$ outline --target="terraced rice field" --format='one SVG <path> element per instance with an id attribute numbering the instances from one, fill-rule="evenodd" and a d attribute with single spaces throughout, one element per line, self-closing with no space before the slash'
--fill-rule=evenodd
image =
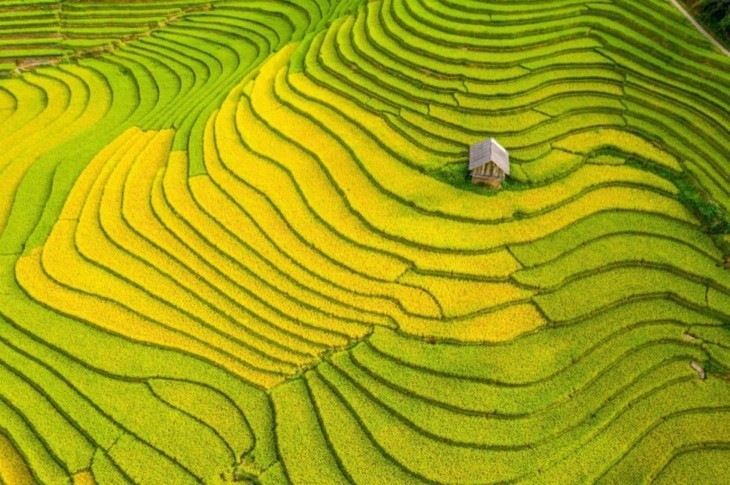
<path id="1" fill-rule="evenodd" d="M 0 9 L 0 483 L 178 483 L 232 481 L 268 484 L 390 483 L 598 482 L 721 483 L 730 475 L 730 230 L 730 60 L 717 52 L 667 0 L 374 0 L 2 0 Z M 512 176 L 501 191 L 474 190 L 463 180 L 469 145 L 493 135 L 511 152 Z"/>

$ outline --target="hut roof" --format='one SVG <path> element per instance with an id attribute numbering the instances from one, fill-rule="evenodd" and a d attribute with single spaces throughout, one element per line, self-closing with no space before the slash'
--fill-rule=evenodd
<path id="1" fill-rule="evenodd" d="M 472 170 L 482 165 L 493 162 L 508 175 L 510 174 L 510 168 L 509 155 L 506 149 L 499 144 L 494 138 L 490 138 L 470 147 L 470 151 L 469 170 Z"/>

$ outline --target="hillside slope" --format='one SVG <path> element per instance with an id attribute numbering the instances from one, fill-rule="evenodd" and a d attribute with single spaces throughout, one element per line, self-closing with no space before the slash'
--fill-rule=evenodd
<path id="1" fill-rule="evenodd" d="M 480 483 L 508 481 L 555 483 L 699 480 L 718 484 L 728 473 L 730 390 L 730 273 L 727 268 L 730 227 L 730 59 L 719 54 L 668 1 L 577 1 L 377 0 L 67 1 L 5 2 L 0 8 L 0 54 L 6 79 L 0 80 L 0 259 L 0 445 L 0 480 L 9 483 L 190 483 L 237 479 L 263 483 Z M 512 177 L 501 191 L 473 190 L 463 176 L 470 144 L 492 135 L 511 151 Z M 109 35 L 91 37 L 101 24 Z"/>

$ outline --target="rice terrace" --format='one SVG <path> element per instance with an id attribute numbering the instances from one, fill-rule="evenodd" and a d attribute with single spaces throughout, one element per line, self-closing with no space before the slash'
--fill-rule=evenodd
<path id="1" fill-rule="evenodd" d="M 727 484 L 730 476 L 730 55 L 730 2 L 719 0 L 0 0 L 0 484 L 315 484 L 660 483 Z"/>

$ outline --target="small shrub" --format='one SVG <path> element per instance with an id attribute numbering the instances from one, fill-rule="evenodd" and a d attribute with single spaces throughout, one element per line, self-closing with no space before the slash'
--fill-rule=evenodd
<path id="1" fill-rule="evenodd" d="M 724 41 L 726 42 L 730 41 L 730 0 L 704 0 L 699 5 L 699 19 Z"/>
<path id="2" fill-rule="evenodd" d="M 646 161 L 635 158 L 627 159 L 627 164 L 641 169 L 650 171 L 672 182 L 679 190 L 678 200 L 694 213 L 701 222 L 705 232 L 714 236 L 726 234 L 730 234 L 730 220 L 727 210 L 708 197 L 698 184 L 686 172 L 679 173 Z"/>

